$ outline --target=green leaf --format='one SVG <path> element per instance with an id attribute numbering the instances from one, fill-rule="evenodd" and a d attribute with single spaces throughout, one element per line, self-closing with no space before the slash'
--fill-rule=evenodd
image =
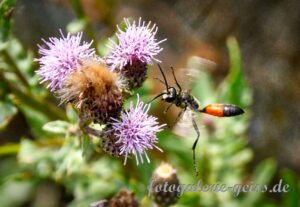
<path id="1" fill-rule="evenodd" d="M 18 110 L 17 109 L 11 102 L 9 99 L 6 99 L 2 102 L 1 100 L 0 105 L 0 130 L 3 130 L 10 122 L 14 116 L 15 115 L 16 115 Z"/>
<path id="2" fill-rule="evenodd" d="M 28 94 L 28 92 L 23 91 L 16 88 L 15 87 L 14 85 L 10 85 L 11 89 L 13 90 L 13 94 L 9 97 L 11 97 L 13 102 L 17 107 L 21 107 L 22 108 L 23 106 L 32 108 L 32 110 L 36 111 L 44 116 L 48 117 L 48 119 L 52 120 L 56 120 L 58 119 L 63 120 L 67 119 L 66 116 L 63 111 L 56 106 L 50 102 L 46 101 L 48 100 L 41 99 L 41 97 L 35 96 L 32 94 Z"/>
<path id="3" fill-rule="evenodd" d="M 206 103 L 215 101 L 214 100 L 214 90 L 213 81 L 209 73 L 208 68 L 209 67 L 211 67 L 214 63 L 200 57 L 194 56 L 190 58 L 189 58 L 187 66 L 191 73 L 198 73 L 193 75 L 196 77 L 190 77 L 197 79 L 192 87 L 193 88 L 192 93 L 196 97 L 202 102 L 206 102 Z"/>
<path id="4" fill-rule="evenodd" d="M 37 111 L 34 107 L 25 105 L 23 104 L 21 104 L 18 106 L 19 108 L 25 116 L 26 119 L 31 129 L 31 131 L 35 137 L 40 138 L 44 138 L 45 136 L 49 136 L 49 134 L 45 133 L 45 132 L 42 128 L 44 124 L 50 121 L 47 116 L 39 111 Z"/>
<path id="5" fill-rule="evenodd" d="M 57 120 L 58 121 L 54 121 L 46 123 L 43 127 L 43 130 L 53 133 L 58 134 L 66 134 L 66 133 L 68 129 L 71 125 L 71 124 L 65 121 Z"/>
<path id="6" fill-rule="evenodd" d="M 0 43 L 7 41 L 8 36 L 9 36 L 11 25 L 11 19 L 14 8 L 14 6 L 16 2 L 16 0 L 3 0 L 0 4 L 0 18 Z"/>
<path id="7" fill-rule="evenodd" d="M 88 134 L 84 133 L 83 136 L 80 137 L 81 144 L 82 154 L 83 157 L 88 158 L 91 154 L 92 156 L 92 154 L 94 150 L 94 146 L 92 140 L 89 136 Z"/>
<path id="8" fill-rule="evenodd" d="M 107 46 L 113 46 L 111 41 L 118 43 L 118 39 L 116 35 L 116 33 L 108 38 L 101 38 L 98 42 L 96 46 L 97 48 L 97 52 L 98 52 L 100 56 L 105 56 L 109 53 L 111 49 Z M 126 26 L 126 23 L 123 21 L 121 21 L 118 25 L 121 30 L 125 30 Z"/>
<path id="9" fill-rule="evenodd" d="M 71 5 L 76 14 L 77 20 L 75 20 L 75 25 L 72 27 L 76 29 L 81 29 L 78 27 L 85 27 L 85 33 L 89 39 L 93 40 L 93 47 L 97 47 L 97 39 L 94 32 L 93 27 L 90 21 L 85 14 L 84 8 L 80 0 L 72 0 L 71 3 Z"/>
<path id="10" fill-rule="evenodd" d="M 67 25 L 67 31 L 73 34 L 75 34 L 75 33 L 83 31 L 85 28 L 87 23 L 86 19 L 77 19 L 75 20 L 74 20 Z"/>
<path id="11" fill-rule="evenodd" d="M 104 56 L 109 55 L 107 54 L 111 51 L 110 50 L 108 46 L 109 45 L 111 45 L 110 40 L 107 38 L 103 38 L 98 41 L 97 50 L 100 55 L 100 56 Z M 115 42 L 117 41 L 116 38 L 116 36 L 114 36 L 109 39 L 111 39 Z"/>
<path id="12" fill-rule="evenodd" d="M 237 41 L 234 37 L 230 37 L 227 41 L 227 46 L 229 51 L 230 63 L 230 68 L 229 73 L 224 81 L 220 84 L 219 89 L 219 94 L 220 100 L 218 101 L 224 102 L 224 101 L 244 107 L 248 106 L 250 104 L 251 100 L 250 92 L 245 80 L 242 68 L 242 63 L 239 46 Z"/>
<path id="13" fill-rule="evenodd" d="M 259 164 L 255 169 L 252 180 L 254 184 L 259 184 L 260 186 L 264 185 L 269 184 L 273 177 L 275 173 L 276 169 L 276 164 L 274 160 L 272 159 L 267 159 Z M 261 197 L 262 197 L 263 193 L 263 192 L 256 191 L 258 192 L 251 191 L 253 192 L 248 192 L 242 202 L 242 205 L 240 206 L 255 206 L 256 202 L 258 202 Z"/>
<path id="14" fill-rule="evenodd" d="M 286 183 L 289 187 L 288 192 L 284 192 L 283 195 L 283 206 L 288 207 L 300 206 L 300 199 L 299 197 L 300 193 L 300 189 L 299 187 L 297 178 L 293 171 L 289 170 L 290 169 L 287 169 L 283 170 L 282 174 L 284 185 L 286 185 Z"/>
<path id="15" fill-rule="evenodd" d="M 20 206 L 24 205 L 24 203 L 30 199 L 34 191 L 34 183 L 31 181 L 25 181 L 19 182 L 21 181 L 10 180 L 2 185 L 0 188 L 0 199 L 1 207 L 5 207 Z"/>
<path id="16" fill-rule="evenodd" d="M 271 180 L 276 170 L 276 163 L 272 158 L 265 160 L 258 164 L 253 174 L 253 180 L 255 183 L 264 184 L 269 183 Z"/>
<path id="17" fill-rule="evenodd" d="M 18 155 L 18 159 L 19 163 L 24 164 L 29 168 L 34 167 L 31 165 L 34 165 L 41 160 L 50 160 L 55 156 L 52 152 L 54 151 L 49 148 L 43 147 L 42 147 L 37 143 L 31 140 L 27 139 L 22 139 L 20 145 L 20 149 Z"/>
<path id="18" fill-rule="evenodd" d="M 78 122 L 79 120 L 79 119 L 76 109 L 70 104 L 69 103 L 66 107 L 66 115 L 69 121 L 69 122 L 74 124 Z"/>
<path id="19" fill-rule="evenodd" d="M 232 165 L 234 167 L 243 166 L 245 162 L 246 163 L 247 163 L 253 158 L 253 154 L 251 150 L 249 149 L 245 149 L 241 151 L 232 156 L 229 161 L 230 165 Z"/>
<path id="20" fill-rule="evenodd" d="M 32 86 L 40 86 L 40 87 L 36 88 L 38 89 L 42 86 L 39 85 L 39 81 L 38 77 L 34 71 L 34 61 L 33 63 L 34 56 L 32 52 L 26 50 L 22 45 L 20 41 L 15 38 L 11 37 L 3 54 L 7 63 L 10 65 L 10 70 L 15 73 L 19 80 L 25 87 L 30 88 L 30 86 L 34 89 Z M 35 93 L 38 91 L 34 91 Z"/>

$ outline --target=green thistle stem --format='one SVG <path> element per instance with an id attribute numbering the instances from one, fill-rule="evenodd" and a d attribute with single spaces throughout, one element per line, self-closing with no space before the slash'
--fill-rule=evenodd
<path id="1" fill-rule="evenodd" d="M 7 62 L 11 66 L 13 71 L 23 84 L 26 88 L 30 89 L 30 85 L 25 77 L 21 72 L 13 60 L 7 52 L 5 49 L 3 52 L 2 50 L 2 53 L 4 57 Z"/>
<path id="2" fill-rule="evenodd" d="M 5 144 L 7 145 L 0 146 L 0 156 L 12 154 L 16 154 L 18 153 L 20 148 L 20 144 Z M 8 138 L 7 140 L 9 140 Z"/>
<path id="3" fill-rule="evenodd" d="M 85 14 L 82 6 L 80 0 L 72 0 L 71 3 L 74 10 L 78 19 L 81 20 L 83 20 L 85 22 L 86 26 L 85 31 L 86 29 L 86 34 L 87 34 L 89 38 L 93 40 L 93 47 L 96 48 L 97 48 L 97 42 L 96 37 L 94 32 L 90 21 L 86 16 Z"/>

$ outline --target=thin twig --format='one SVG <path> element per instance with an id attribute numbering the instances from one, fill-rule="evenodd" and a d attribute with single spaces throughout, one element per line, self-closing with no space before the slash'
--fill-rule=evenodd
<path id="1" fill-rule="evenodd" d="M 92 128 L 90 127 L 85 127 L 85 129 L 86 133 L 90 134 L 99 138 L 102 138 L 104 134 L 105 134 L 103 130 L 100 131 Z"/>

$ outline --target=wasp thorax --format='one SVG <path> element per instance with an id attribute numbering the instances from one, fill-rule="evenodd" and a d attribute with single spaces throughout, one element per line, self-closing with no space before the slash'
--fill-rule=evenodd
<path id="1" fill-rule="evenodd" d="M 79 110 L 81 119 L 85 122 L 90 121 L 97 123 L 105 124 L 111 121 L 111 117 L 116 118 L 118 117 L 121 111 L 123 104 L 123 99 L 121 91 L 117 85 L 117 75 L 111 71 L 103 64 L 99 62 L 95 61 L 86 61 L 80 68 L 71 74 L 66 78 L 64 82 L 64 86 L 59 92 L 62 102 L 70 102 L 74 104 Z"/>
<path id="2" fill-rule="evenodd" d="M 189 93 L 185 92 L 182 92 L 182 93 L 181 95 L 182 99 L 186 100 L 191 98 L 189 97 L 191 97 Z"/>

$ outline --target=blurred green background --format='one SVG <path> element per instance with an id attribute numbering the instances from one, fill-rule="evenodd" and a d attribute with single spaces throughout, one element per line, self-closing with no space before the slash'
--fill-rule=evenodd
<path id="1" fill-rule="evenodd" d="M 243 116 L 227 119 L 219 119 L 200 114 L 196 119 L 201 131 L 201 138 L 197 148 L 197 162 L 202 180 L 206 183 L 247 184 L 251 183 L 274 185 L 281 179 L 290 186 L 289 193 L 252 192 L 242 193 L 236 198 L 232 192 L 188 192 L 183 195 L 175 206 L 280 206 L 295 207 L 300 205 L 300 182 L 299 178 L 300 166 L 299 148 L 300 92 L 299 58 L 300 52 L 300 17 L 299 2 L 295 0 L 287 1 L 214 1 L 210 0 L 202 1 L 167 0 L 163 1 L 77 0 L 2 0 L 0 4 L 0 181 L 0 206 L 6 207 L 15 206 L 49 207 L 60 206 L 89 206 L 92 202 L 111 197 L 124 187 L 134 192 L 142 206 L 154 206 L 152 199 L 147 196 L 147 190 L 153 170 L 163 161 L 170 163 L 176 170 L 181 183 L 192 184 L 198 181 L 193 172 L 191 147 L 195 137 L 192 127 L 185 137 L 177 136 L 168 129 L 159 134 L 159 146 L 165 152 L 151 151 L 151 163 L 138 166 L 132 161 L 123 167 L 123 160 L 110 157 L 102 151 L 98 139 L 80 139 L 75 132 L 78 120 L 76 113 L 71 106 L 57 106 L 60 101 L 47 91 L 44 86 L 39 84 L 35 71 L 39 66 L 32 61 L 37 55 L 37 44 L 41 42 L 41 38 L 59 35 L 59 28 L 69 32 L 85 31 L 85 40 L 94 40 L 94 45 L 101 56 L 107 52 L 105 45 L 116 29 L 116 25 L 122 22 L 123 17 L 141 18 L 157 23 L 159 30 L 157 35 L 159 39 L 167 38 L 159 57 L 166 71 L 170 65 L 174 66 L 180 83 L 185 84 L 184 74 L 190 69 L 196 69 L 200 74 L 192 88 L 193 95 L 198 98 L 203 106 L 213 102 L 226 102 L 239 105 L 247 111 Z M 149 67 L 147 82 L 138 91 L 145 102 L 164 89 L 152 78 L 161 76 L 155 66 Z M 165 115 L 160 100 L 152 104 L 151 113 L 159 117 L 159 121 L 171 125 L 179 110 L 174 107 Z M 216 63 L 216 67 L 203 67 L 200 56 Z M 170 81 L 172 76 L 167 72 Z"/>

